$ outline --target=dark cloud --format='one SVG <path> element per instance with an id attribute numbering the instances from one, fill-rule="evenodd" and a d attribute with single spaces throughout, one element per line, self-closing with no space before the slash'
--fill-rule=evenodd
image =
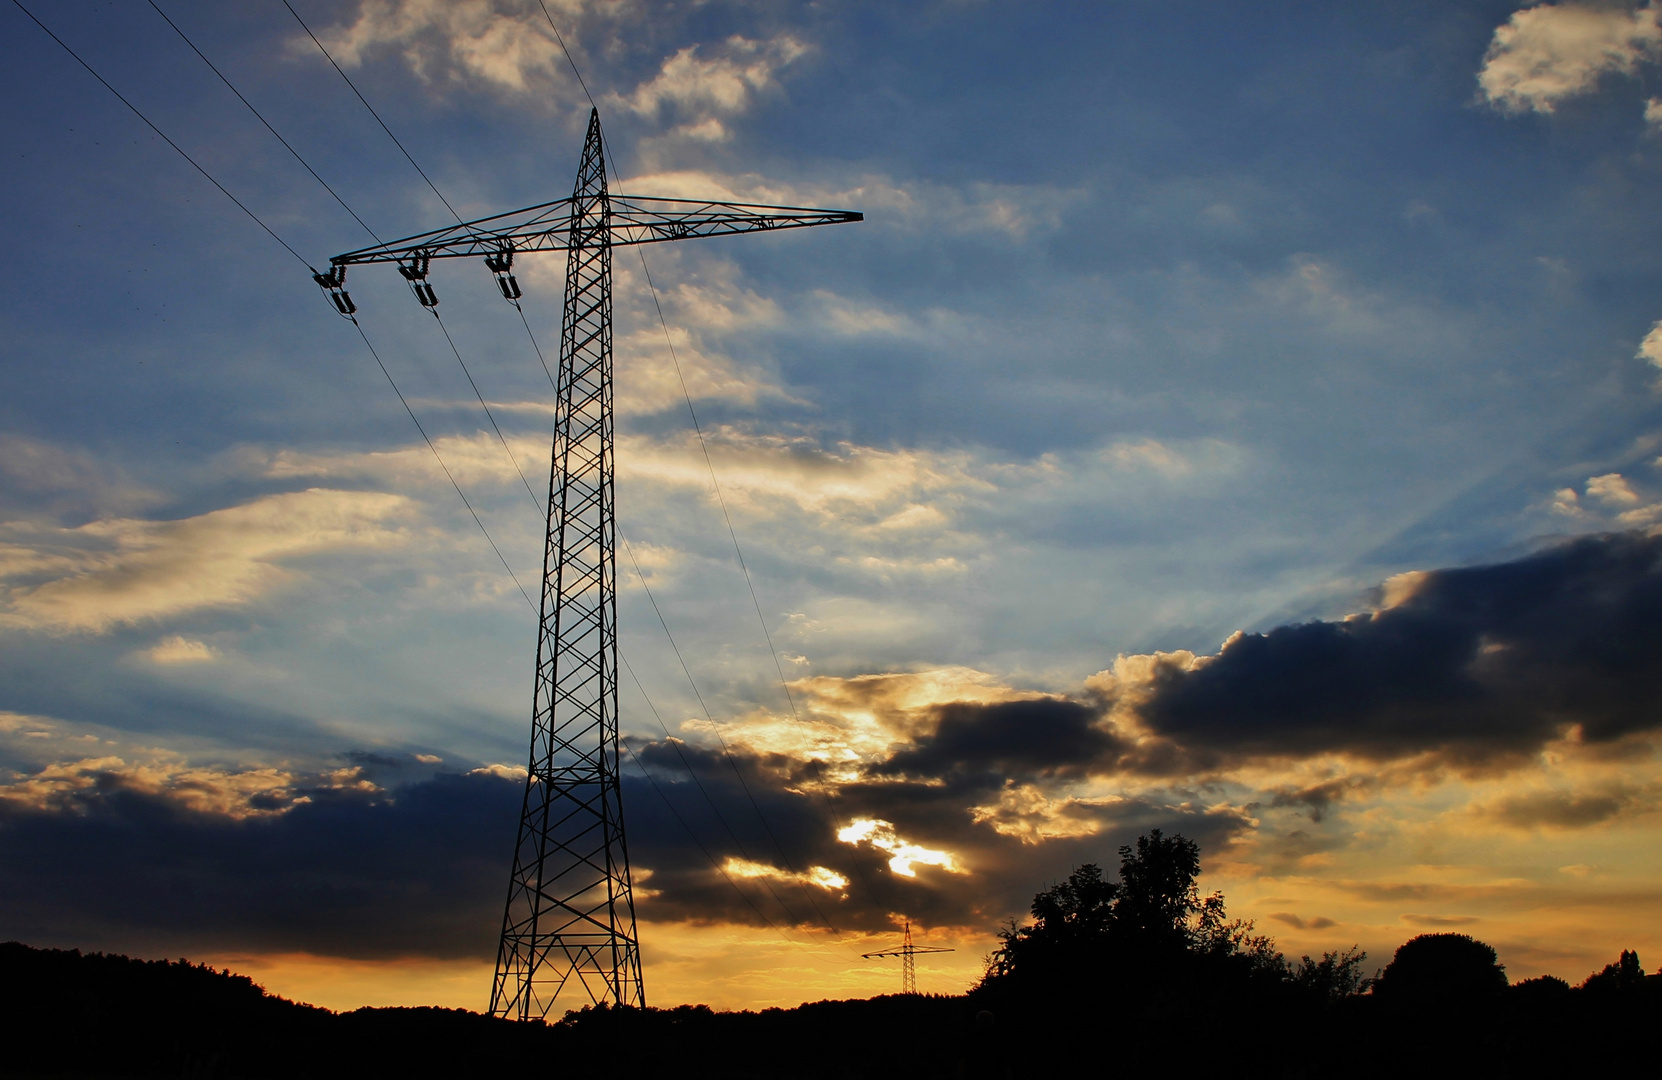
<path id="1" fill-rule="evenodd" d="M 388 793 L 317 788 L 284 813 L 240 818 L 193 810 L 173 799 L 114 783 L 101 784 L 41 810 L 0 799 L 0 937 L 106 947 L 166 947 L 177 941 L 201 947 L 304 951 L 353 957 L 491 955 L 500 918 L 521 785 L 485 775 L 444 775 Z"/>
<path id="2" fill-rule="evenodd" d="M 1577 724 L 1588 742 L 1608 741 L 1661 726 L 1662 722 L 1662 536 L 1634 532 L 1580 538 L 1512 563 L 1427 573 L 1409 598 L 1388 610 L 1335 622 L 1316 622 L 1238 636 L 1209 662 L 1187 672 L 1170 665 L 1161 672 L 1141 716 L 1152 729 L 1183 748 L 1193 764 L 1202 765 L 1257 755 L 1306 755 L 1338 750 L 1384 760 L 1434 750 L 1468 764 L 1528 753 Z"/>
<path id="3" fill-rule="evenodd" d="M 1356 778 L 1345 777 L 1297 788 L 1286 788 L 1276 791 L 1270 803 L 1271 807 L 1305 807 L 1312 821 L 1322 822 L 1333 803 L 1340 801 L 1349 793 L 1364 785 Z"/>
<path id="4" fill-rule="evenodd" d="M 1040 699 L 989 704 L 954 703 L 940 707 L 935 732 L 889 758 L 874 772 L 937 778 L 949 774 L 996 774 L 1000 776 L 1077 776 L 1124 750 L 1119 740 L 1101 725 L 1101 707 L 1063 699 Z"/>
<path id="5" fill-rule="evenodd" d="M 1583 792 L 1555 791 L 1515 795 L 1504 798 L 1489 810 L 1494 819 L 1512 827 L 1526 829 L 1545 827 L 1572 829 L 1598 825 L 1643 804 L 1635 793 L 1623 791 Z"/>
<path id="6" fill-rule="evenodd" d="M 386 789 L 322 780 L 242 798 L 239 805 L 269 812 L 236 817 L 190 801 L 203 792 L 187 783 L 160 792 L 119 774 L 101 774 L 90 786 L 55 793 L 42 805 L 0 799 L 0 937 L 50 944 L 165 952 L 237 949 L 361 957 L 488 957 L 493 956 L 523 783 L 482 772 L 433 776 Z M 623 779 L 631 862 L 642 873 L 639 918 L 887 931 L 898 911 L 925 925 L 984 926 L 1025 910 L 1035 890 L 1086 860 L 1115 866 L 1116 848 L 1152 826 L 1183 832 L 1215 851 L 1246 826 L 1240 815 L 1129 799 L 1116 803 L 1100 834 L 1031 844 L 975 819 L 970 811 L 984 791 L 910 779 L 874 780 L 845 786 L 834 800 L 801 786 L 800 763 L 658 741 L 633 747 L 651 778 L 630 768 Z M 919 865 L 913 878 L 892 870 L 888 851 L 837 841 L 836 830 L 860 817 L 887 820 L 905 841 L 953 853 L 967 873 Z M 716 868 L 734 857 L 801 874 L 822 865 L 849 879 L 845 890 L 830 890 L 786 879 L 727 878 Z"/>

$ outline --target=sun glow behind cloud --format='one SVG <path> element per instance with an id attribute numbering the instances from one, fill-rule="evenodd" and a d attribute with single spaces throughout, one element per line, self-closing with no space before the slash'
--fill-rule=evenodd
<path id="1" fill-rule="evenodd" d="M 742 879 L 767 879 L 788 883 L 797 883 L 814 886 L 832 892 L 840 892 L 848 887 L 849 879 L 825 866 L 812 866 L 801 872 L 793 872 L 766 864 L 736 857 L 729 857 L 722 865 L 722 871 L 731 877 Z"/>
<path id="2" fill-rule="evenodd" d="M 891 855 L 887 865 L 896 873 L 909 878 L 918 876 L 914 867 L 920 865 L 938 867 L 950 873 L 963 874 L 968 872 L 950 852 L 931 849 L 903 840 L 888 821 L 860 818 L 837 832 L 837 840 L 854 845 L 865 843 Z"/>

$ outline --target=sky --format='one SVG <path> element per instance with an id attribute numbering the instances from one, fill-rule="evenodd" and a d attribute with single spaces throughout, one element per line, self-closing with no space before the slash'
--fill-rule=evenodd
<path id="1" fill-rule="evenodd" d="M 616 258 L 619 574 L 626 813 L 648 1002 L 755 1007 L 898 990 L 896 961 L 860 959 L 914 926 L 921 990 L 960 993 L 1032 894 L 1156 826 L 1200 842 L 1203 882 L 1294 957 L 1360 945 L 1378 967 L 1413 934 L 1454 929 L 1492 943 L 1513 979 L 1551 972 L 1575 983 L 1628 948 L 1662 954 L 1662 674 L 1662 124 L 1662 5 L 1622 3 L 811 2 L 548 0 L 587 87 L 578 85 L 536 0 L 292 0 L 427 178 L 400 152 L 280 1 L 157 4 L 341 199 L 313 178 L 146 1 L 57 0 L 30 10 L 302 258 L 293 257 L 14 6 L 0 8 L 0 190 L 11 255 L 0 287 L 0 940 L 208 960 L 315 1004 L 486 1006 L 526 757 L 536 622 L 515 581 L 534 585 L 544 527 L 517 469 L 540 486 L 552 432 L 549 382 L 485 268 L 460 260 L 432 270 L 446 325 L 514 454 L 510 461 L 443 338 L 387 266 L 352 271 L 361 324 L 492 539 L 488 543 L 351 325 L 334 314 L 303 267 L 370 242 L 342 202 L 384 238 L 568 195 L 593 97 L 618 171 L 615 191 L 860 210 L 862 224 L 655 245 L 645 252 L 664 320 L 632 252 Z M 558 340 L 561 257 L 520 258 L 527 322 L 544 344 Z"/>

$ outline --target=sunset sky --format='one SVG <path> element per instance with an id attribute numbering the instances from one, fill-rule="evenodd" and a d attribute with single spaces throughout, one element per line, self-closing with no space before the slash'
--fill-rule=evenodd
<path id="1" fill-rule="evenodd" d="M 1574 982 L 1633 947 L 1653 971 L 1662 951 L 1662 5 L 1409 1 L 1388 3 L 547 0 L 597 104 L 625 192 L 856 209 L 864 224 L 651 247 L 650 272 L 796 712 L 788 703 L 726 528 L 638 259 L 617 258 L 618 520 L 639 567 L 619 558 L 626 775 L 624 793 L 649 1003 L 752 1007 L 899 990 L 897 961 L 861 960 L 911 921 L 920 942 L 956 950 L 919 961 L 920 989 L 959 993 L 1034 892 L 1157 826 L 1201 843 L 1204 880 L 1292 956 L 1361 944 L 1375 969 L 1413 934 L 1452 928 L 1492 943 L 1513 979 L 1551 972 Z M 331 312 L 304 268 L 12 5 L 0 5 L 6 247 L 0 310 L 0 940 L 205 960 L 312 1003 L 486 1006 L 526 755 L 536 620 L 351 326 Z M 590 107 L 535 0 L 290 0 L 449 202 L 469 218 L 568 196 Z M 369 237 L 143 0 L 24 0 L 47 25 L 304 258 L 318 265 Z M 448 211 L 277 0 L 156 2 L 371 228 L 387 238 L 444 226 Z M 520 582 L 535 586 L 543 525 L 443 338 L 390 267 L 366 267 L 348 282 L 369 336 Z M 552 394 L 518 318 L 472 260 L 434 267 L 445 321 L 534 487 L 547 478 Z M 557 341 L 563 255 L 516 265 L 538 339 Z M 688 666 L 684 674 L 642 586 L 645 581 Z"/>

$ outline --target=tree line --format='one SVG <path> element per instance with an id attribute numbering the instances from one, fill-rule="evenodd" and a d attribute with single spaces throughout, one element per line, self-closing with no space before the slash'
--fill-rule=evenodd
<path id="1" fill-rule="evenodd" d="M 1292 962 L 1248 921 L 1228 917 L 1223 894 L 1199 892 L 1200 850 L 1192 840 L 1155 830 L 1121 849 L 1117 880 L 1090 863 L 1033 897 L 1030 922 L 1007 924 L 970 999 L 985 1008 L 981 1053 L 958 1074 L 961 1078 L 1051 1075 L 1084 1067 L 1088 1075 L 1182 1065 L 1250 1076 L 1486 1076 L 1554 1076 L 1642 1062 L 1654 1070 L 1657 1056 L 1647 1033 L 1662 1019 L 1662 972 L 1647 976 L 1632 949 L 1575 987 L 1547 975 L 1512 985 L 1493 947 L 1464 934 L 1433 932 L 1406 941 L 1377 975 L 1366 974 L 1367 954 L 1355 946 Z"/>

